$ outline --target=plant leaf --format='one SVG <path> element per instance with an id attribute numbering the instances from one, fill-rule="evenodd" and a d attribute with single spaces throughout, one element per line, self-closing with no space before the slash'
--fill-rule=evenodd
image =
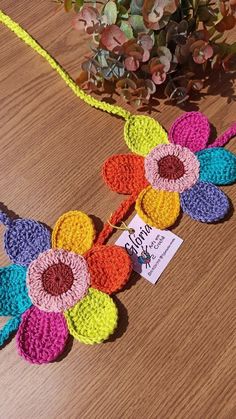
<path id="1" fill-rule="evenodd" d="M 144 1 L 145 0 L 131 0 L 130 7 L 130 11 L 131 15 L 142 15 L 142 9 Z"/>
<path id="2" fill-rule="evenodd" d="M 66 12 L 69 12 L 72 8 L 72 0 L 64 0 L 64 8 Z"/>
<path id="3" fill-rule="evenodd" d="M 132 27 L 136 33 L 144 32 L 148 32 L 148 30 L 145 25 L 144 22 L 143 17 L 139 15 L 131 15 L 129 19 L 129 21 Z"/>
<path id="4" fill-rule="evenodd" d="M 101 42 L 102 44 L 107 50 L 112 51 L 116 48 L 122 46 L 127 40 L 127 39 L 123 31 L 116 25 L 108 25 L 103 31 L 101 35 Z"/>
<path id="5" fill-rule="evenodd" d="M 80 10 L 84 4 L 84 0 L 76 0 L 76 2 L 74 6 L 74 9 L 76 13 L 80 11 Z"/>
<path id="6" fill-rule="evenodd" d="M 118 17 L 121 19 L 128 19 L 129 15 L 128 11 L 127 10 L 124 6 L 120 5 L 118 5 Z"/>
<path id="7" fill-rule="evenodd" d="M 120 28 L 124 33 L 128 39 L 132 39 L 133 37 L 133 31 L 131 26 L 128 22 L 124 21 L 121 21 Z"/>
<path id="8" fill-rule="evenodd" d="M 103 14 L 107 17 L 107 21 L 108 25 L 111 25 L 116 23 L 118 11 L 117 13 L 117 7 L 114 1 L 110 0 L 105 6 L 103 10 Z"/>

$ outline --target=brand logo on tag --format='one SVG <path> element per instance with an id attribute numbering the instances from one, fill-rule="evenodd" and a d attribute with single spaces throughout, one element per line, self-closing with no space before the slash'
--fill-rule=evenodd
<path id="1" fill-rule="evenodd" d="M 117 245 L 124 247 L 131 258 L 133 263 L 133 270 L 138 273 L 152 283 L 156 283 L 162 273 L 171 260 L 183 241 L 183 240 L 168 230 L 160 230 L 150 226 L 142 221 L 137 214 L 130 223 L 128 227 L 134 231 L 133 233 L 126 231 L 123 232 L 116 242 Z"/>

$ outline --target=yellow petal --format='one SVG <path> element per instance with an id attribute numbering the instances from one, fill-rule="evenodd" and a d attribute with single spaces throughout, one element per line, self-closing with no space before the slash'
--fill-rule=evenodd
<path id="1" fill-rule="evenodd" d="M 52 247 L 55 248 L 62 249 L 80 254 L 82 254 L 89 250 L 92 247 L 95 236 L 95 230 L 94 225 L 92 220 L 89 216 L 84 213 L 80 211 L 69 211 L 61 216 L 56 223 L 53 230 L 52 237 Z"/>
<path id="2" fill-rule="evenodd" d="M 160 190 L 160 191 L 153 189 L 150 185 L 139 194 L 136 203 L 136 210 L 141 219 L 146 223 L 157 228 L 162 229 L 169 227 L 174 224 L 180 212 L 180 203 L 179 194 L 176 192 L 171 192 Z"/>
<path id="3" fill-rule="evenodd" d="M 131 115 L 126 122 L 124 132 L 125 141 L 130 150 L 140 155 L 145 156 L 157 145 L 169 143 L 167 134 L 163 127 L 155 120 L 153 118 L 143 115 L 135 116 L 137 115 Z"/>
<path id="4" fill-rule="evenodd" d="M 70 333 L 73 337 L 81 342 L 88 344 L 92 344 L 99 343 L 107 339 L 114 331 L 117 325 L 118 317 L 118 311 L 116 306 L 111 297 L 104 293 L 90 287 L 88 294 L 72 308 L 64 312 L 68 327 Z"/>

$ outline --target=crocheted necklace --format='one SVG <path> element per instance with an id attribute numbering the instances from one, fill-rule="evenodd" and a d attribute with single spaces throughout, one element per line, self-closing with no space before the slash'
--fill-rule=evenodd
<path id="1" fill-rule="evenodd" d="M 103 165 L 103 178 L 111 190 L 130 195 L 113 214 L 96 241 L 102 245 L 112 232 L 115 225 L 122 222 L 130 208 L 136 201 L 136 211 L 143 220 L 153 226 L 163 229 L 173 225 L 180 213 L 180 207 L 193 218 L 203 222 L 213 222 L 222 219 L 229 210 L 229 203 L 223 192 L 218 190 L 214 185 L 233 183 L 236 179 L 235 156 L 226 150 L 220 148 L 232 137 L 236 135 L 236 123 L 223 134 L 218 137 L 213 143 L 209 144 L 210 124 L 206 117 L 199 112 L 186 113 L 175 121 L 170 130 L 169 137 L 163 127 L 153 118 L 143 115 L 134 115 L 121 107 L 102 102 L 85 93 L 71 78 L 68 74 L 47 51 L 22 28 L 7 15 L 0 11 L 0 21 L 45 59 L 79 98 L 89 105 L 111 114 L 120 116 L 125 120 L 124 133 L 125 142 L 134 155 L 130 154 L 110 157 Z"/>
<path id="2" fill-rule="evenodd" d="M 210 127 L 208 119 L 198 111 L 184 114 L 173 123 L 168 136 L 163 127 L 151 117 L 134 115 L 120 107 L 102 102 L 85 93 L 47 51 L 43 48 L 22 28 L 8 16 L 0 10 L 0 21 L 45 59 L 79 98 L 89 105 L 96 108 L 121 117 L 125 120 L 124 137 L 126 144 L 134 154 L 112 155 L 103 165 L 103 178 L 112 191 L 129 195 L 114 213 L 97 238 L 92 220 L 81 211 L 71 211 L 61 216 L 56 223 L 51 236 L 47 228 L 37 221 L 26 219 L 11 220 L 5 212 L 0 212 L 0 221 L 7 227 L 4 238 L 5 250 L 13 264 L 0 269 L 0 315 L 12 317 L 0 332 L 0 346 L 4 343 L 12 332 L 18 329 L 16 339 L 19 354 L 32 363 L 45 363 L 55 360 L 63 351 L 67 341 L 68 333 L 81 342 L 89 344 L 98 343 L 108 338 L 117 326 L 118 313 L 114 302 L 109 295 L 122 289 L 130 277 L 131 269 L 131 261 L 125 250 L 117 246 L 105 246 L 104 244 L 115 227 L 114 224 L 122 222 L 131 206 L 135 203 L 136 211 L 145 223 L 158 228 L 164 229 L 174 224 L 180 213 L 180 208 L 194 219 L 203 222 L 215 222 L 225 217 L 230 207 L 228 197 L 215 185 L 227 185 L 236 181 L 236 156 L 221 147 L 236 134 L 236 123 L 213 142 L 209 143 Z"/>

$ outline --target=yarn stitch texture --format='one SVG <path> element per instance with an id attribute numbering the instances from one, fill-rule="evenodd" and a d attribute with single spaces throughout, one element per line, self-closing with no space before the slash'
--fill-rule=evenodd
<path id="1" fill-rule="evenodd" d="M 17 248 L 18 257 L 22 259 L 22 253 L 28 257 L 29 266 L 11 265 L 0 269 L 0 315 L 12 317 L 0 332 L 0 345 L 4 344 L 12 332 L 17 330 L 16 339 L 18 352 L 27 362 L 39 364 L 51 362 L 61 355 L 66 345 L 69 333 L 76 339 L 88 344 L 99 343 L 108 338 L 117 327 L 118 313 L 115 303 L 109 295 L 121 289 L 129 279 L 132 269 L 131 260 L 125 250 L 117 246 L 93 245 L 95 238 L 95 229 L 91 218 L 81 211 L 71 211 L 62 215 L 57 221 L 52 233 L 52 248 L 42 252 L 34 258 L 35 253 L 31 251 L 34 237 L 39 238 L 35 233 L 35 225 L 38 232 L 45 226 L 32 220 L 10 220 L 5 213 L 1 212 L 0 218 L 8 230 L 14 223 L 21 226 L 21 234 L 15 234 L 12 246 Z M 18 246 L 17 237 L 31 237 L 25 241 L 24 246 Z M 32 236 L 28 229 L 32 225 Z M 59 248 L 62 244 L 66 249 Z M 82 249 L 84 255 L 79 254 Z"/>
<path id="2" fill-rule="evenodd" d="M 70 334 L 81 342 L 88 344 L 100 343 L 113 333 L 117 325 L 118 317 L 118 312 L 116 306 L 109 296 L 97 290 L 91 288 L 85 298 L 73 308 L 68 310 L 65 314 L 67 321 Z"/>
<path id="3" fill-rule="evenodd" d="M 152 226 L 162 229 L 168 228 L 176 222 L 181 209 L 195 220 L 208 223 L 216 222 L 224 218 L 229 211 L 230 205 L 227 196 L 215 185 L 226 185 L 236 182 L 236 155 L 220 147 L 226 143 L 232 136 L 236 135 L 236 123 L 222 135 L 217 138 L 213 143 L 209 143 L 210 124 L 207 118 L 199 112 L 191 112 L 184 114 L 175 121 L 171 127 L 169 137 L 170 143 L 166 145 L 166 138 L 156 137 L 156 143 L 147 141 L 145 150 L 146 156 L 142 157 L 130 154 L 114 155 L 108 158 L 103 165 L 102 174 L 105 182 L 111 190 L 121 193 L 130 195 L 129 199 L 125 201 L 125 210 L 121 213 L 119 208 L 113 215 L 117 223 L 122 221 L 134 203 L 137 212 L 144 222 Z M 142 144 L 141 149 L 136 148 L 136 152 L 142 156 L 144 148 Z M 113 231 L 107 226 L 107 236 Z M 135 148 L 126 141 L 131 150 Z"/>
<path id="4" fill-rule="evenodd" d="M 9 316 L 11 317 L 0 331 L 0 347 L 4 344 L 13 332 L 17 330 L 21 321 L 21 314 L 31 306 L 31 302 L 28 295 L 26 284 L 26 268 L 18 265 L 12 265 L 9 267 L 0 268 L 0 316 Z"/>
<path id="5" fill-rule="evenodd" d="M 164 129 L 152 118 L 145 116 L 136 116 L 131 114 L 120 107 L 102 102 L 85 93 L 70 77 L 50 55 L 45 49 L 41 46 L 22 28 L 7 15 L 0 11 L 0 21 L 40 55 L 45 59 L 79 98 L 91 106 L 120 116 L 126 120 L 124 131 L 125 140 L 129 148 L 136 153 L 142 156 L 146 156 L 156 147 L 168 143 L 168 138 Z M 171 128 L 169 138 L 172 143 L 180 146 L 189 148 L 191 152 L 195 153 L 205 148 L 211 148 L 220 147 L 227 143 L 228 140 L 236 134 L 236 123 L 214 141 L 214 143 L 209 144 L 210 125 L 206 117 L 199 112 L 190 112 L 178 118 Z M 210 188 L 205 189 L 204 184 L 201 190 L 207 192 L 200 197 L 207 203 L 208 199 L 219 200 L 213 205 L 219 205 L 219 210 L 215 213 L 216 217 L 215 221 L 222 219 L 227 213 L 229 208 L 228 201 L 219 199 L 219 194 L 216 193 L 208 195 Z M 151 200 L 151 205 L 143 204 L 139 196 L 136 205 L 136 209 L 141 218 L 150 220 L 151 225 L 159 227 L 158 223 L 155 216 L 156 211 Z M 165 181 L 168 167 L 170 165 L 168 185 L 176 174 L 175 170 L 180 170 L 181 166 L 180 161 L 175 160 L 175 169 L 173 167 L 174 159 L 169 156 L 164 161 L 159 162 L 158 174 L 165 173 Z M 124 202 L 111 217 L 111 221 L 121 221 L 130 209 L 136 200 L 137 196 L 137 189 L 131 193 L 131 197 Z M 112 226 L 106 225 L 101 234 L 97 239 L 97 243 L 102 243 L 112 233 Z M 206 221 L 211 217 L 208 213 L 210 206 L 199 201 L 199 205 L 203 205 L 201 221 Z M 229 175 L 227 179 L 222 175 L 223 181 L 219 179 L 220 184 L 231 183 L 235 180 Z M 162 215 L 161 221 L 165 228 L 170 226 L 170 221 L 169 214 L 164 223 L 165 215 Z M 191 216 L 195 209 L 191 207 L 191 202 L 188 201 L 189 208 L 185 208 L 186 212 Z M 198 180 L 200 187 L 203 176 L 204 168 L 200 172 L 200 176 Z M 194 183 L 193 192 L 199 191 L 201 188 L 195 187 Z M 231 158 L 231 163 L 233 174 L 235 165 Z M 112 180 L 104 177 L 109 186 Z M 177 205 L 174 209 L 174 213 L 178 214 Z M 146 170 L 146 180 L 149 177 L 148 170 Z M 170 201 L 168 194 L 166 194 L 166 200 Z M 180 187 L 179 193 L 185 193 Z M 143 194 L 147 203 L 147 194 Z M 157 201 L 162 200 L 159 194 Z M 211 171 L 215 171 L 211 163 Z M 181 177 L 178 177 L 179 183 L 181 183 Z M 215 174 L 211 177 L 214 181 Z M 183 178 L 187 172 L 184 171 Z"/>
<path id="6" fill-rule="evenodd" d="M 6 226 L 6 229 L 4 237 L 4 244 L 5 250 L 10 259 L 13 263 L 25 266 L 28 266 L 32 259 L 36 258 L 40 253 L 50 248 L 50 232 L 46 227 L 39 223 L 33 220 L 27 219 L 22 219 L 10 220 L 5 213 L 0 212 L 0 222 Z"/>
<path id="7" fill-rule="evenodd" d="M 50 54 L 18 24 L 2 11 L 0 9 L 0 22 L 2 23 L 18 36 L 22 40 L 46 60 L 49 64 L 59 75 L 70 88 L 74 93 L 79 98 L 90 106 L 121 117 L 127 120 L 130 116 L 129 112 L 118 106 L 109 104 L 96 99 L 91 96 L 83 91 L 71 78 L 68 73 L 64 70 Z"/>
<path id="8" fill-rule="evenodd" d="M 95 242 L 96 246 L 91 249 L 95 239 L 95 232 L 91 219 L 81 212 L 69 212 L 61 217 L 56 224 L 52 236 L 52 249 L 50 250 L 50 236 L 48 230 L 41 224 L 32 220 L 10 220 L 5 213 L 0 213 L 0 220 L 6 227 L 4 242 L 6 252 L 13 264 L 5 268 L 4 275 L 15 277 L 11 272 L 16 270 L 18 278 L 25 278 L 18 268 L 25 269 L 30 300 L 22 284 L 17 296 L 9 295 L 10 304 L 4 293 L 0 294 L 2 314 L 11 309 L 12 318 L 0 332 L 0 344 L 4 343 L 12 331 L 16 330 L 20 322 L 16 340 L 19 354 L 30 362 L 39 364 L 53 361 L 61 354 L 66 344 L 69 331 L 76 339 L 89 344 L 101 342 L 109 337 L 117 325 L 117 310 L 109 294 L 120 290 L 128 280 L 131 270 L 131 262 L 125 251 L 114 246 L 104 246 L 105 241 L 111 233 L 113 228 L 110 224 L 106 224 Z M 236 134 L 236 123 L 209 145 L 210 126 L 206 117 L 197 111 L 185 114 L 176 120 L 169 133 L 170 145 L 167 134 L 158 122 L 148 116 L 136 116 L 117 106 L 101 102 L 85 93 L 47 52 L 30 35 L 8 16 L 0 10 L 0 21 L 45 59 L 79 98 L 91 106 L 121 117 L 126 120 L 124 131 L 125 141 L 129 148 L 139 156 L 129 155 L 113 156 L 104 163 L 103 174 L 105 181 L 112 190 L 130 195 L 119 207 L 111 217 L 111 223 L 116 224 L 124 218 L 132 206 L 136 201 L 136 209 L 143 221 L 160 228 L 166 228 L 175 223 L 181 208 L 194 219 L 204 222 L 214 222 L 223 218 L 229 210 L 229 201 L 225 194 L 215 186 L 233 183 L 236 177 L 236 160 L 234 154 L 218 149 Z M 76 290 L 77 294 L 72 292 L 78 273 L 83 271 L 83 279 Z M 32 301 L 38 305 L 31 308 Z"/>
<path id="9" fill-rule="evenodd" d="M 73 92 L 78 97 L 83 101 L 90 106 L 121 117 L 126 121 L 124 129 L 124 135 L 127 145 L 135 152 L 145 156 L 148 145 L 152 148 L 156 143 L 158 137 L 161 144 L 163 142 L 168 142 L 167 135 L 165 131 L 159 123 L 158 123 L 152 118 L 143 115 L 139 116 L 133 115 L 126 110 L 116 105 L 109 104 L 96 99 L 86 93 L 74 82 L 69 75 L 46 50 L 23 29 L 20 25 L 13 21 L 10 17 L 0 10 L 0 22 L 2 23 L 18 36 L 18 38 L 22 40 L 47 61 L 51 67 L 55 70 L 66 84 Z"/>

